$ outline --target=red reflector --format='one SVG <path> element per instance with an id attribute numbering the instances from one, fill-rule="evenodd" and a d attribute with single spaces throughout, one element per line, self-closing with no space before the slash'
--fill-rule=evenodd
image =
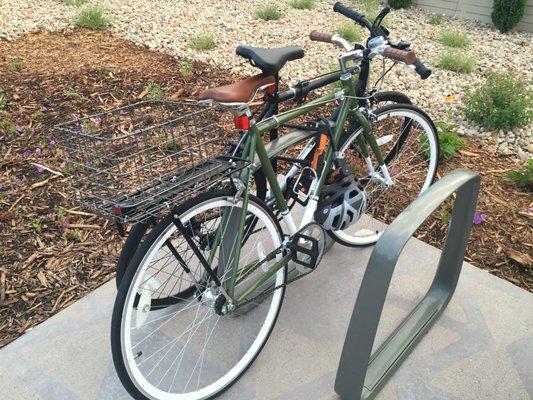
<path id="1" fill-rule="evenodd" d="M 120 216 L 122 213 L 121 208 L 117 207 L 115 207 L 114 210 L 114 215 L 116 216 Z"/>
<path id="2" fill-rule="evenodd" d="M 267 93 L 273 95 L 275 92 L 275 84 L 270 84 L 272 85 L 269 85 L 263 90 Z"/>
<path id="3" fill-rule="evenodd" d="M 250 125 L 250 121 L 249 117 L 245 115 L 240 115 L 242 116 L 234 116 L 234 124 L 236 129 L 247 130 L 249 129 Z"/>

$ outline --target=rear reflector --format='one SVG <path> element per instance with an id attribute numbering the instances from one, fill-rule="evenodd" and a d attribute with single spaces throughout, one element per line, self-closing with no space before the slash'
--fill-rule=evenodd
<path id="1" fill-rule="evenodd" d="M 234 116 L 234 124 L 236 129 L 244 130 L 248 130 L 250 126 L 250 121 L 249 117 L 245 115 L 240 115 L 242 116 Z"/>

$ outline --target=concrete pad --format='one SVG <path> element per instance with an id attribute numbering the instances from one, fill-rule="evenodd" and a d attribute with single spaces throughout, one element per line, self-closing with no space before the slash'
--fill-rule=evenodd
<path id="1" fill-rule="evenodd" d="M 533 399 L 533 295 L 507 282 L 465 263 L 455 295 L 441 318 L 379 394 L 378 399 Z M 234 400 L 255 399 L 334 400 L 338 398 L 333 389 L 335 374 L 348 322 L 371 249 L 349 249 L 336 244 L 313 274 L 290 285 L 279 320 L 269 341 L 256 361 L 235 386 L 220 398 Z M 5 400 L 48 399 L 130 399 L 115 374 L 111 359 L 109 339 L 110 316 L 115 294 L 114 282 L 110 282 L 32 330 L 0 351 L 0 392 Z M 379 345 L 410 311 L 430 286 L 440 251 L 414 238 L 409 243 L 400 259 L 387 299 L 375 345 Z"/>

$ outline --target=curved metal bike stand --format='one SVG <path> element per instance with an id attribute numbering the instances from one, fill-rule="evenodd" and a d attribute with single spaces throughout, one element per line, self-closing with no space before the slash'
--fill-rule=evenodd
<path id="1" fill-rule="evenodd" d="M 351 318 L 341 356 L 335 383 L 335 390 L 343 400 L 370 399 L 374 397 L 428 331 L 446 307 L 455 290 L 460 273 L 475 210 L 480 181 L 479 176 L 469 170 L 457 169 L 436 183 L 411 204 L 390 224 L 374 247 L 363 278 Z M 434 212 L 437 207 L 455 192 L 457 194 L 445 243 L 434 279 L 427 293 L 410 314 L 396 329 L 376 352 L 371 355 L 372 348 L 389 286 L 397 261 L 405 245 L 419 226 Z"/>

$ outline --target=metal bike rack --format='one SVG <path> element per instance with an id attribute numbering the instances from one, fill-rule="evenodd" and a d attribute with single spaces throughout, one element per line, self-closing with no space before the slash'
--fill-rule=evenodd
<path id="1" fill-rule="evenodd" d="M 458 168 L 436 183 L 411 204 L 390 224 L 374 247 L 361 284 L 349 325 L 340 360 L 335 383 L 335 390 L 343 400 L 373 399 L 387 381 L 437 320 L 446 307 L 454 293 L 461 270 L 476 204 L 480 183 L 480 177 L 472 171 Z M 457 194 L 445 243 L 434 279 L 427 293 L 408 316 L 385 341 L 373 355 L 371 353 L 386 296 L 397 261 L 405 245 L 419 226 L 453 193 Z"/>

